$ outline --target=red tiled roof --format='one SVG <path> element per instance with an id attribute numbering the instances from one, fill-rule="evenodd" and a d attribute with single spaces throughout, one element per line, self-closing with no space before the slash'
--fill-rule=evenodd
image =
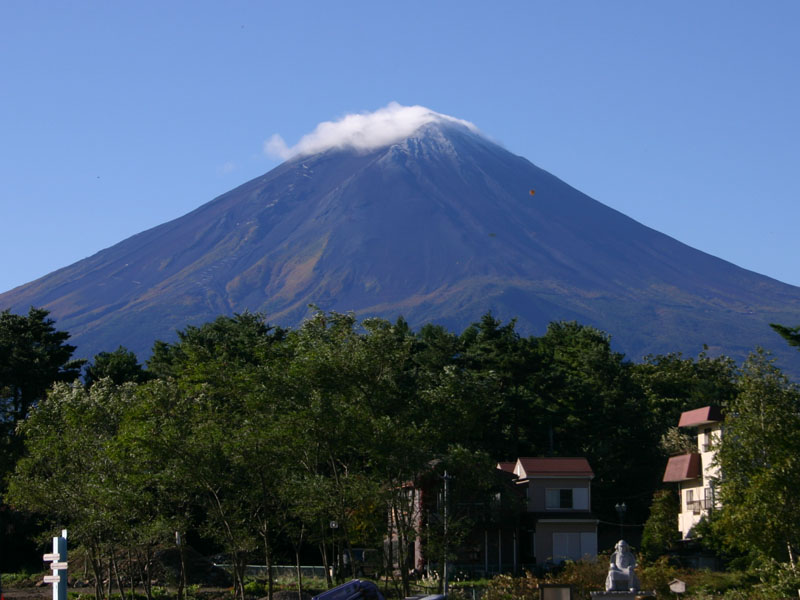
<path id="1" fill-rule="evenodd" d="M 697 478 L 701 476 L 701 459 L 700 455 L 695 453 L 670 457 L 663 478 L 663 482 L 677 482 L 689 480 Z"/>
<path id="2" fill-rule="evenodd" d="M 716 422 L 720 422 L 723 420 L 720 408 L 712 405 L 684 412 L 680 415 L 679 427 L 686 427 L 697 426 Z"/>
<path id="3" fill-rule="evenodd" d="M 502 461 L 497 463 L 497 468 L 505 472 L 513 473 L 516 463 L 511 461 Z"/>
<path id="4" fill-rule="evenodd" d="M 524 472 L 523 476 L 531 477 L 534 476 L 576 476 L 581 477 L 586 476 L 593 477 L 594 474 L 586 458 L 582 457 L 571 457 L 567 458 L 555 457 L 520 457 L 518 460 Z"/>

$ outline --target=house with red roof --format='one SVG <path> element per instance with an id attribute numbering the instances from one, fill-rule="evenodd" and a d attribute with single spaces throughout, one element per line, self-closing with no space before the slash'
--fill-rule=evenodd
<path id="1" fill-rule="evenodd" d="M 597 518 L 591 513 L 591 484 L 594 474 L 586 458 L 580 457 L 521 457 L 514 463 L 498 463 L 497 468 L 509 471 L 514 475 L 515 485 L 522 490 L 525 498 L 525 513 L 521 521 L 520 550 L 526 560 L 539 565 L 550 563 L 558 564 L 564 560 L 577 560 L 585 557 L 594 558 L 597 553 Z"/>
<path id="2" fill-rule="evenodd" d="M 680 510 L 678 518 L 678 527 L 684 540 L 692 538 L 694 529 L 701 519 L 717 506 L 714 483 L 719 474 L 718 467 L 714 464 L 715 447 L 722 435 L 723 418 L 720 408 L 716 406 L 707 406 L 681 413 L 679 427 L 688 431 L 695 441 L 695 449 L 691 452 L 669 458 L 663 478 L 664 482 L 677 484 L 680 501 Z"/>
<path id="3" fill-rule="evenodd" d="M 474 577 L 491 576 L 498 573 L 520 573 L 524 570 L 538 571 L 565 561 L 597 556 L 597 519 L 591 511 L 591 484 L 594 474 L 586 458 L 522 457 L 516 460 L 496 463 L 496 481 L 490 500 L 477 500 L 473 506 L 453 506 L 463 514 L 465 510 L 472 513 L 472 528 L 461 541 L 458 548 L 449 548 L 454 560 L 449 565 L 453 572 L 466 573 Z M 437 554 L 429 555 L 426 545 L 426 523 L 440 519 L 444 494 L 442 489 L 443 479 L 439 474 L 431 473 L 408 485 L 407 491 L 413 499 L 413 516 L 418 534 L 411 542 L 410 553 L 415 571 L 439 570 Z M 395 538 L 386 542 L 398 545 Z"/>

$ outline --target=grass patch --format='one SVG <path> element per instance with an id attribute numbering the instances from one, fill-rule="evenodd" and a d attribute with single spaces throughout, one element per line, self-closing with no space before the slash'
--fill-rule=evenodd
<path id="1" fill-rule="evenodd" d="M 3 573 L 0 577 L 0 581 L 3 587 L 30 587 L 34 586 L 41 581 L 44 576 L 50 572 L 43 572 L 45 571 L 35 573 L 27 571 L 15 573 Z"/>

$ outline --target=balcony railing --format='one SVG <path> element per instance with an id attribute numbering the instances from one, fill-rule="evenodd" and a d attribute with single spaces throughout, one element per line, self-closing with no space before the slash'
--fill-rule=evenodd
<path id="1" fill-rule="evenodd" d="M 695 515 L 701 514 L 701 511 L 714 508 L 713 501 L 710 499 L 697 499 L 699 500 L 686 501 L 687 509 Z"/>

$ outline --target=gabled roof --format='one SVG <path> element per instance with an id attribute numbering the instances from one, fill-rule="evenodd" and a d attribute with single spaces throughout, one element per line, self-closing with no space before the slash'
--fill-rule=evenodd
<path id="1" fill-rule="evenodd" d="M 723 421 L 721 410 L 718 406 L 711 405 L 700 408 L 684 412 L 680 415 L 679 427 L 694 427 Z"/>
<path id="2" fill-rule="evenodd" d="M 594 474 L 586 458 L 582 457 L 519 457 L 515 465 L 514 473 L 522 479 L 530 478 L 561 477 L 585 477 L 592 478 Z"/>
<path id="3" fill-rule="evenodd" d="M 663 482 L 680 482 L 695 479 L 701 477 L 701 459 L 700 455 L 695 453 L 670 457 L 663 478 Z"/>
<path id="4" fill-rule="evenodd" d="M 517 463 L 510 461 L 502 461 L 497 463 L 497 468 L 505 472 L 512 473 L 514 472 L 514 468 Z"/>

